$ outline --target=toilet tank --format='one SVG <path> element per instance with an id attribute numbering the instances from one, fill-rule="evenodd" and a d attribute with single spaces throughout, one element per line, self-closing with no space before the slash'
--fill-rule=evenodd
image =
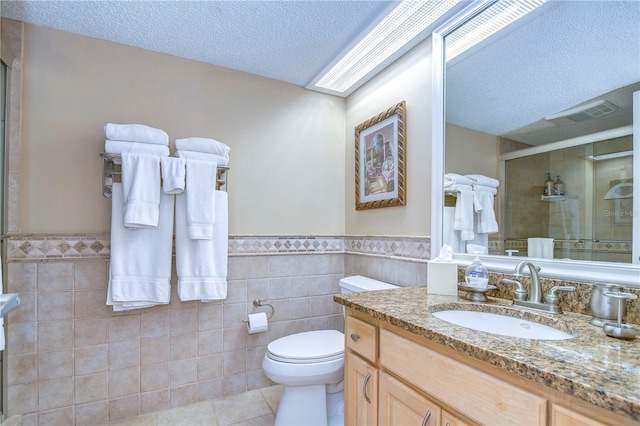
<path id="1" fill-rule="evenodd" d="M 352 276 L 346 277 L 340 280 L 339 285 L 341 290 L 341 294 L 377 290 L 383 290 L 397 288 L 399 286 L 357 275 L 359 276 Z"/>

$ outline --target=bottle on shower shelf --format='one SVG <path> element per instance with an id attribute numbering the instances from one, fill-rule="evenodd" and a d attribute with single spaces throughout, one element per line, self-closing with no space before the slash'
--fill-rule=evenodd
<path id="1" fill-rule="evenodd" d="M 554 183 L 554 195 L 561 195 L 561 196 L 565 195 L 565 186 L 564 181 L 560 180 L 560 176 L 558 175 L 556 180 Z"/>
<path id="2" fill-rule="evenodd" d="M 554 195 L 554 182 L 552 178 L 551 177 L 550 173 L 547 173 L 547 175 L 546 179 L 544 183 L 543 194 L 545 196 L 549 196 Z"/>

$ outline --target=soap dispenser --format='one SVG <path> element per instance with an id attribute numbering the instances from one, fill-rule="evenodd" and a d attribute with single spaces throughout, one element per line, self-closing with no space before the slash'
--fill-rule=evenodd
<path id="1" fill-rule="evenodd" d="M 551 177 L 550 173 L 547 173 L 546 179 L 544 183 L 543 195 L 546 196 L 550 196 L 554 195 L 554 182 L 552 178 Z"/>
<path id="2" fill-rule="evenodd" d="M 467 286 L 472 287 L 482 288 L 486 288 L 488 284 L 489 278 L 489 274 L 487 269 L 482 263 L 479 257 L 479 253 L 475 252 L 475 257 L 471 265 L 467 267 L 465 275 L 465 279 Z"/>
<path id="3" fill-rule="evenodd" d="M 561 196 L 565 195 L 565 185 L 563 181 L 561 180 L 559 174 L 556 178 L 556 180 L 554 183 L 554 194 L 557 195 Z"/>

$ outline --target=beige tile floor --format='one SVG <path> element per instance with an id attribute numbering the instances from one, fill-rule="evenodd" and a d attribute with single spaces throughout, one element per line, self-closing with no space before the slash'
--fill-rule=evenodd
<path id="1" fill-rule="evenodd" d="M 186 406 L 148 414 L 116 422 L 109 423 L 109 426 L 176 426 L 180 425 L 191 426 L 227 426 L 236 425 L 259 426 L 273 426 L 283 386 L 275 385 L 269 387 L 229 396 L 215 400 L 202 402 Z"/>

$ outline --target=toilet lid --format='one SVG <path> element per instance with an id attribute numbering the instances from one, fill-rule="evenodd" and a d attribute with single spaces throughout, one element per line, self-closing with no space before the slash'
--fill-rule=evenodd
<path id="1" fill-rule="evenodd" d="M 267 355 L 272 359 L 283 362 L 292 363 L 308 363 L 329 361 L 342 358 L 344 355 L 344 334 L 335 330 L 320 330 L 315 331 L 299 333 L 283 337 L 272 342 L 267 347 Z"/>

